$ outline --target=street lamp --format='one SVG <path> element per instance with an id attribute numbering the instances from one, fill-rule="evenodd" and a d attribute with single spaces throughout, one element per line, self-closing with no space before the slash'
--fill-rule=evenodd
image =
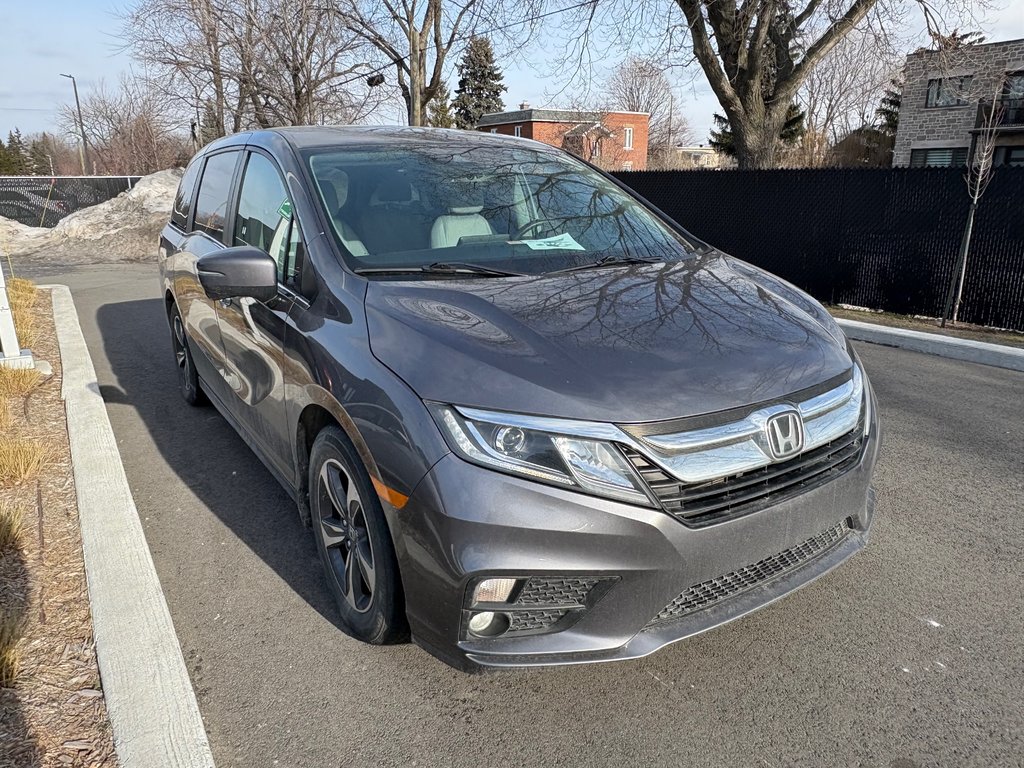
<path id="1" fill-rule="evenodd" d="M 61 73 L 60 76 L 68 78 L 72 81 L 77 110 L 79 127 L 81 139 L 80 156 L 83 177 L 88 175 L 87 167 L 88 161 L 88 152 L 86 142 L 86 138 L 82 113 L 77 87 L 77 83 L 75 77 L 69 74 L 65 74 Z"/>

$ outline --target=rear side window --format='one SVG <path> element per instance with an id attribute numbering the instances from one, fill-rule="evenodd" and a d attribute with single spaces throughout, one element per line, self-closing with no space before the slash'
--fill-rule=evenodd
<path id="1" fill-rule="evenodd" d="M 193 200 L 196 183 L 202 164 L 202 160 L 196 160 L 189 165 L 179 185 L 172 209 L 171 223 L 186 231 L 189 213 Z"/>
<path id="2" fill-rule="evenodd" d="M 219 240 L 222 238 L 234 171 L 239 151 L 230 151 L 211 156 L 207 161 L 203 172 L 196 203 L 194 226 L 195 230 L 202 231 Z"/>

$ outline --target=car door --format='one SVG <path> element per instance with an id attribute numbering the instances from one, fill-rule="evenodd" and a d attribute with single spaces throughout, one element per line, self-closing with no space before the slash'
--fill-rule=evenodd
<path id="1" fill-rule="evenodd" d="M 272 157 L 257 150 L 248 150 L 245 159 L 232 224 L 230 246 L 254 246 L 267 253 L 278 263 L 278 296 L 266 302 L 244 297 L 219 302 L 218 310 L 221 338 L 227 365 L 227 381 L 231 392 L 228 407 L 248 430 L 266 458 L 270 460 L 284 477 L 292 477 L 292 452 L 288 436 L 284 380 L 287 373 L 285 342 L 289 314 L 297 297 L 292 289 L 296 284 L 303 251 L 302 237 L 282 175 Z"/>
<path id="2" fill-rule="evenodd" d="M 176 215 L 181 232 L 168 228 L 162 246 L 167 248 L 173 261 L 173 291 L 187 334 L 193 345 L 193 357 L 198 374 L 212 394 L 222 399 L 226 393 L 226 368 L 216 303 L 206 295 L 199 281 L 196 265 L 198 259 L 223 248 L 224 230 L 236 168 L 242 154 L 239 149 L 229 150 L 207 156 L 197 164 L 199 183 L 192 212 L 188 213 L 190 200 L 176 200 L 172 221 Z M 193 192 L 184 181 L 181 186 L 179 197 Z"/>

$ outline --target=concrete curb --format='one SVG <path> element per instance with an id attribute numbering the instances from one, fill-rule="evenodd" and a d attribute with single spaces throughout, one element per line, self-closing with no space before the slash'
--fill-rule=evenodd
<path id="1" fill-rule="evenodd" d="M 865 322 L 843 319 L 836 319 L 849 339 L 903 348 L 918 352 L 1018 371 L 1024 371 L 1024 349 L 989 343 L 951 337 L 936 334 L 884 326 Z"/>
<path id="2" fill-rule="evenodd" d="M 69 288 L 50 285 L 63 372 L 62 395 L 65 403 L 84 554 L 99 667 L 119 763 L 124 768 L 212 768 L 214 764 L 201 715 L 129 486 Z"/>

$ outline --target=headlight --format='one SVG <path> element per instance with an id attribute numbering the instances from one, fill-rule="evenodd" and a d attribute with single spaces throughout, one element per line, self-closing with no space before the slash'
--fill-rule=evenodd
<path id="1" fill-rule="evenodd" d="M 635 471 L 614 443 L 597 435 L 591 436 L 558 431 L 556 420 L 469 409 L 458 409 L 449 405 L 431 404 L 430 409 L 453 451 L 468 461 L 490 468 L 618 500 L 651 506 L 651 501 Z M 601 425 L 592 425 L 598 432 Z"/>

